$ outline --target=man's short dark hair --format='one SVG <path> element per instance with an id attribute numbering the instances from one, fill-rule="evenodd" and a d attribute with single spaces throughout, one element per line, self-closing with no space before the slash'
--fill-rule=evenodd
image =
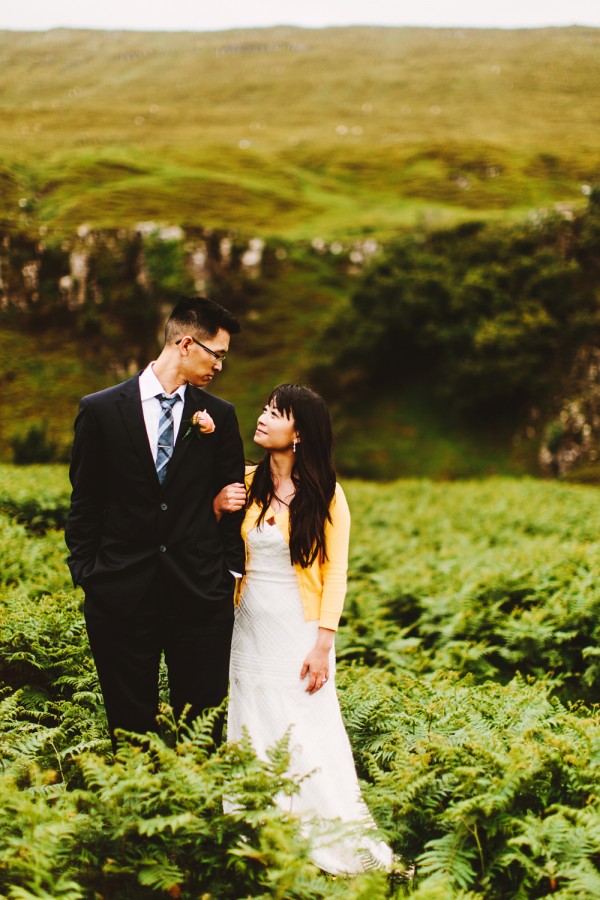
<path id="1" fill-rule="evenodd" d="M 240 332 L 241 326 L 235 317 L 225 308 L 218 303 L 206 297 L 184 297 L 179 300 L 173 309 L 166 324 L 165 333 L 165 342 L 170 343 L 186 332 L 190 332 L 206 338 L 213 338 L 221 328 L 231 334 L 236 334 Z"/>

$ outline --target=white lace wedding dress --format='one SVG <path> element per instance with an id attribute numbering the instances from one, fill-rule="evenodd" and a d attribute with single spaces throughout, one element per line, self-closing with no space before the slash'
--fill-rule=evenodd
<path id="1" fill-rule="evenodd" d="M 289 558 L 289 549 L 278 526 L 265 523 L 249 532 L 247 578 L 240 605 L 236 609 L 231 658 L 228 721 L 228 742 L 240 741 L 245 726 L 258 756 L 265 758 L 267 749 L 291 728 L 291 772 L 303 776 L 300 793 L 280 800 L 281 807 L 302 818 L 314 837 L 314 821 L 343 823 L 354 828 L 321 828 L 320 836 L 313 843 L 313 860 L 321 869 L 334 874 L 352 874 L 375 866 L 391 869 L 392 850 L 378 837 L 373 820 L 361 796 L 350 746 L 342 720 L 335 688 L 335 656 L 332 648 L 329 682 L 314 695 L 309 695 L 299 677 L 303 661 L 316 642 L 319 623 L 305 621 L 296 575 Z"/>

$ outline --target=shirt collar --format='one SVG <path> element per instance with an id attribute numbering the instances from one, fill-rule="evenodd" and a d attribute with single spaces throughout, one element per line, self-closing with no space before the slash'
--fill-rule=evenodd
<path id="1" fill-rule="evenodd" d="M 166 393 L 153 370 L 154 361 L 147 366 L 147 367 L 141 374 L 139 378 L 139 384 L 140 394 L 142 402 L 148 399 L 155 397 L 159 394 Z M 186 383 L 177 388 L 174 393 L 179 395 L 182 401 L 185 401 L 185 397 Z"/>

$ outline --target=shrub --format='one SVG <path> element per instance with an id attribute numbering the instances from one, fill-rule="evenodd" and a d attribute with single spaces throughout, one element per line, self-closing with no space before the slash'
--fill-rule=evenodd
<path id="1" fill-rule="evenodd" d="M 343 384 L 348 369 L 360 372 L 367 383 L 396 385 L 415 377 L 432 388 L 435 395 L 463 414 L 485 414 L 486 424 L 507 414 L 513 420 L 530 405 L 543 403 L 568 372 L 578 347 L 597 338 L 600 324 L 600 271 L 597 264 L 600 206 L 593 197 L 587 210 L 573 221 L 554 215 L 513 226 L 472 222 L 444 231 L 402 237 L 366 272 L 347 306 L 341 309 L 322 340 L 324 345 L 336 348 L 332 358 L 319 377 Z"/>
<path id="2" fill-rule="evenodd" d="M 23 428 L 14 432 L 10 440 L 15 464 L 20 465 L 26 465 L 36 463 L 49 463 L 56 459 L 57 444 L 48 437 L 48 424 L 46 420 L 31 422 Z"/>
<path id="3" fill-rule="evenodd" d="M 35 466 L 19 467 L 0 465 L 0 510 L 10 516 L 18 522 L 26 525 L 29 530 L 39 533 L 43 533 L 51 529 L 63 529 L 65 524 L 70 502 L 70 488 L 66 468 L 62 466 Z"/>
<path id="4" fill-rule="evenodd" d="M 462 890 L 498 900 L 546 896 L 562 890 L 565 896 L 576 896 L 582 884 L 593 885 L 598 881 L 600 801 L 597 788 L 600 771 L 600 714 L 581 707 L 568 710 L 553 696 L 551 683 L 514 680 L 506 685 L 483 683 L 445 673 L 416 677 L 399 672 L 395 675 L 353 667 L 342 676 L 342 702 L 351 739 L 360 770 L 375 783 L 368 793 L 372 807 L 399 850 L 417 861 L 421 875 L 459 895 Z M 593 890 L 580 896 L 595 896 Z"/>
<path id="5" fill-rule="evenodd" d="M 319 875 L 309 860 L 310 838 L 301 833 L 298 820 L 282 814 L 274 803 L 276 793 L 292 794 L 297 784 L 287 773 L 289 758 L 285 739 L 270 750 L 268 761 L 257 760 L 248 742 L 224 747 L 210 756 L 212 722 L 209 716 L 192 727 L 183 727 L 173 747 L 156 736 L 123 736 L 114 762 L 86 752 L 79 759 L 83 785 L 69 793 L 52 784 L 52 776 L 32 769 L 30 790 L 20 792 L 9 771 L 0 781 L 0 889 L 2 896 L 70 898 L 120 897 L 136 900 L 153 896 L 230 898 L 271 896 L 295 900 L 316 900 L 323 897 L 365 898 L 386 883 L 382 874 L 361 876 L 338 884 Z"/>

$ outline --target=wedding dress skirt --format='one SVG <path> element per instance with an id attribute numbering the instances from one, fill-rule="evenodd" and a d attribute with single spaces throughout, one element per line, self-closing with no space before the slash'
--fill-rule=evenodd
<path id="1" fill-rule="evenodd" d="M 302 818 L 313 837 L 313 860 L 321 869 L 334 874 L 350 874 L 374 867 L 392 868 L 392 851 L 377 835 L 375 824 L 362 798 L 349 742 L 343 723 L 335 688 L 335 653 L 331 651 L 329 681 L 312 696 L 305 691 L 307 680 L 300 681 L 300 673 L 305 657 L 314 646 L 318 635 L 318 621 L 305 621 L 295 570 L 290 562 L 289 549 L 278 526 L 265 524 L 249 532 L 247 577 L 240 606 L 236 608 L 232 643 L 227 737 L 229 742 L 240 741 L 246 728 L 258 757 L 266 758 L 266 751 L 290 729 L 291 773 L 303 776 L 299 794 L 277 799 L 281 808 Z M 352 827 L 323 829 L 314 843 L 314 822 L 337 823 Z"/>

